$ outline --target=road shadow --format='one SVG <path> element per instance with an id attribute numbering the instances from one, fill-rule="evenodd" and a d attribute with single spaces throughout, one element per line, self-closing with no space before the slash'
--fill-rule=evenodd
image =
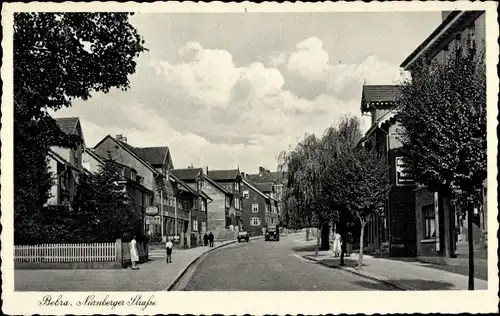
<path id="1" fill-rule="evenodd" d="M 450 290 L 455 286 L 451 283 L 440 281 L 436 281 L 416 279 L 390 279 L 387 281 L 392 282 L 398 284 L 398 283 L 406 285 L 419 290 L 419 291 L 438 290 Z"/>
<path id="2" fill-rule="evenodd" d="M 333 268 L 338 268 L 342 267 L 343 268 L 350 267 L 354 268 L 358 266 L 358 264 L 357 260 L 346 258 L 344 260 L 344 265 L 342 266 L 340 266 L 340 258 L 334 258 L 330 259 L 326 259 L 322 260 L 322 263 L 327 266 Z M 367 265 L 363 263 L 362 266 L 366 266 Z"/>
<path id="3" fill-rule="evenodd" d="M 385 290 L 381 290 L 381 288 L 380 283 L 376 282 L 360 281 L 355 281 L 351 283 L 358 285 L 356 286 L 359 286 L 365 288 L 368 290 L 387 291 L 401 291 L 401 290 L 389 284 L 386 285 L 388 285 Z"/>
<path id="4" fill-rule="evenodd" d="M 295 252 L 310 252 L 315 251 L 316 247 L 316 244 L 310 244 L 308 245 L 303 245 L 297 246 L 290 248 Z"/>

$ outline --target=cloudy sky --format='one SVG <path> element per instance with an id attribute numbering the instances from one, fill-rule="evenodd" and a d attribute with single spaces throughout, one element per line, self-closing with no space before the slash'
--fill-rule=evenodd
<path id="1" fill-rule="evenodd" d="M 86 145 L 92 147 L 107 134 L 113 135 L 124 134 L 132 146 L 170 146 L 175 168 L 182 168 L 192 164 L 196 166 L 207 166 L 211 169 L 240 167 L 243 172 L 256 172 L 259 166 L 275 169 L 279 152 L 295 144 L 306 132 L 321 135 L 325 129 L 347 114 L 360 116 L 360 98 L 362 84 L 389 84 L 397 82 L 400 75 L 399 65 L 441 22 L 440 12 L 340 13 L 301 13 L 135 14 L 131 20 L 145 40 L 149 51 L 139 58 L 136 73 L 130 77 L 131 89 L 125 92 L 114 90 L 105 95 L 96 93 L 87 101 L 75 101 L 72 108 L 59 111 L 55 116 L 79 116 L 82 122 Z"/>

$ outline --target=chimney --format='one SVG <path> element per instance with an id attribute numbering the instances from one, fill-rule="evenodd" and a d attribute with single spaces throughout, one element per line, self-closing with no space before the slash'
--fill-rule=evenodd
<path id="1" fill-rule="evenodd" d="M 209 172 L 208 167 L 209 166 L 206 166 L 206 170 L 205 174 L 208 175 L 208 170 Z"/>
<path id="2" fill-rule="evenodd" d="M 265 169 L 261 166 L 259 166 L 259 175 L 262 175 L 263 174 Z"/>
<path id="3" fill-rule="evenodd" d="M 117 135 L 116 134 L 116 139 L 119 141 L 124 142 L 122 143 L 127 143 L 127 138 L 125 137 L 121 134 Z"/>

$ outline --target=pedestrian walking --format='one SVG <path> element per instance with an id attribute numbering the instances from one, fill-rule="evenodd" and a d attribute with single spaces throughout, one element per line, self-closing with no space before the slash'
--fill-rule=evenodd
<path id="1" fill-rule="evenodd" d="M 140 269 L 136 266 L 139 259 L 139 257 L 137 247 L 136 237 L 134 236 L 130 242 L 129 245 L 131 261 L 132 265 L 132 269 L 135 270 Z"/>
<path id="2" fill-rule="evenodd" d="M 341 236 L 335 231 L 333 235 L 333 245 L 332 249 L 335 257 L 339 257 L 341 253 Z"/>
<path id="3" fill-rule="evenodd" d="M 346 237 L 346 252 L 347 256 L 350 256 L 352 252 L 353 246 L 353 237 L 351 232 L 347 232 Z"/>
<path id="4" fill-rule="evenodd" d="M 208 244 L 209 238 L 207 233 L 205 232 L 203 239 L 204 241 L 204 246 L 208 246 Z"/>
<path id="5" fill-rule="evenodd" d="M 172 261 L 171 257 L 173 249 L 173 245 L 172 238 L 168 238 L 168 240 L 166 244 L 166 263 L 171 263 Z"/>
<path id="6" fill-rule="evenodd" d="M 211 231 L 210 233 L 209 231 L 209 239 L 210 247 L 213 247 L 214 245 L 214 236 Z"/>

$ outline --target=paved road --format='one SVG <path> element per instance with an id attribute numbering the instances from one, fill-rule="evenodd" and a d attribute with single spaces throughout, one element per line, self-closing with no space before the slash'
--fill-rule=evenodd
<path id="1" fill-rule="evenodd" d="M 192 271 L 187 273 L 185 277 L 174 290 L 217 291 L 231 290 L 240 291 L 296 291 L 301 290 L 312 291 L 316 290 L 320 291 L 381 290 L 397 290 L 387 285 L 360 277 L 339 269 L 333 269 L 307 261 L 299 257 L 294 253 L 293 248 L 297 246 L 297 235 L 285 236 L 278 242 L 257 240 L 216 250 L 206 255 Z"/>

